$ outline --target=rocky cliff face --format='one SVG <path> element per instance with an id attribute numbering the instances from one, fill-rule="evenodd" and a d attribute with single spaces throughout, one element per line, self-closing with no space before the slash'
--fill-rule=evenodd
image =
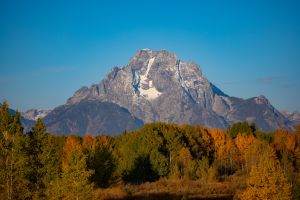
<path id="1" fill-rule="evenodd" d="M 158 122 L 156 121 L 196 124 L 224 128 L 229 124 L 238 121 L 248 121 L 256 123 L 257 126 L 264 130 L 272 130 L 281 127 L 292 128 L 292 123 L 272 106 L 268 100 L 262 96 L 252 98 L 244 100 L 239 98 L 231 97 L 224 93 L 210 82 L 202 73 L 199 66 L 193 62 L 186 63 L 180 59 L 174 54 L 164 50 L 160 51 L 153 51 L 148 49 L 144 49 L 137 52 L 129 62 L 127 66 L 120 68 L 114 67 L 100 83 L 87 87 L 83 87 L 76 92 L 67 102 L 65 106 L 77 106 L 81 101 L 92 100 L 103 102 L 109 102 L 120 106 L 127 109 L 133 116 L 145 122 Z"/>

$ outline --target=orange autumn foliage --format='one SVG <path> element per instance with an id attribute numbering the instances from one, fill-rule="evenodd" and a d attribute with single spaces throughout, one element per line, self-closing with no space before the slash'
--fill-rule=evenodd
<path id="1" fill-rule="evenodd" d="M 296 148 L 296 136 L 297 135 L 293 134 L 287 130 L 281 129 L 280 129 L 275 133 L 274 137 L 274 141 L 273 142 L 276 149 L 282 151 L 286 151 L 290 153 L 294 153 L 294 152 Z"/>
<path id="2" fill-rule="evenodd" d="M 237 196 L 242 200 L 264 199 L 277 200 L 291 200 L 291 186 L 288 182 L 276 158 L 275 153 L 272 148 L 267 148 L 260 158 L 258 163 L 256 165 L 252 166 L 251 170 L 250 175 L 247 181 L 247 189 Z"/>
<path id="3" fill-rule="evenodd" d="M 231 171 L 238 165 L 239 161 L 240 153 L 239 155 L 238 149 L 234 142 L 232 138 L 219 129 L 214 129 L 212 130 L 211 131 L 211 135 L 214 140 L 215 148 L 215 156 L 218 161 L 221 162 L 221 165 L 229 167 Z"/>
<path id="4" fill-rule="evenodd" d="M 95 147 L 95 138 L 90 135 L 87 135 L 83 137 L 82 147 L 85 149 L 94 149 Z"/>
<path id="5" fill-rule="evenodd" d="M 66 139 L 65 143 L 64 143 L 62 159 L 62 167 L 64 168 L 68 168 L 69 166 L 70 165 L 68 161 L 72 155 L 78 153 L 78 154 L 82 154 L 82 146 L 78 137 L 74 135 L 69 135 Z"/>

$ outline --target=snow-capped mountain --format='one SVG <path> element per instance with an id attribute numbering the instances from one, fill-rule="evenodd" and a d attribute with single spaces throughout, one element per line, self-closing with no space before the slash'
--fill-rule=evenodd
<path id="1" fill-rule="evenodd" d="M 264 130 L 273 130 L 281 127 L 292 128 L 293 123 L 278 111 L 277 111 L 264 96 L 255 97 L 245 100 L 240 98 L 232 97 L 224 93 L 214 85 L 203 75 L 199 66 L 192 62 L 185 63 L 173 53 L 164 50 L 160 51 L 153 51 L 148 49 L 144 49 L 139 51 L 134 55 L 126 66 L 113 68 L 99 84 L 95 84 L 90 87 L 83 87 L 76 92 L 67 102 L 64 107 L 73 107 L 78 105 L 83 101 L 91 100 L 101 102 L 110 102 L 128 110 L 134 117 L 141 120 L 145 123 L 150 122 L 170 122 L 196 124 L 224 128 L 228 125 L 237 121 L 247 121 L 255 123 L 258 127 Z M 53 116 L 55 109 L 44 118 L 46 122 Z M 58 127 L 50 130 L 59 134 L 62 130 Z M 108 116 L 112 113 L 106 113 Z"/>
<path id="2" fill-rule="evenodd" d="M 281 113 L 292 122 L 295 124 L 293 125 L 297 125 L 300 124 L 300 113 L 297 111 L 293 112 L 283 111 Z"/>
<path id="3" fill-rule="evenodd" d="M 27 119 L 36 121 L 38 118 L 42 118 L 41 119 L 45 117 L 51 110 L 41 110 L 35 109 L 31 109 L 29 110 L 25 111 L 27 112 L 22 112 L 21 114 L 23 117 Z"/>

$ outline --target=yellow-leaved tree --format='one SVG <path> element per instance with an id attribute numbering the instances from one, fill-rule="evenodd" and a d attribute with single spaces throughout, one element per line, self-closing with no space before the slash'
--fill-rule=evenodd
<path id="1" fill-rule="evenodd" d="M 251 169 L 249 177 L 247 181 L 247 186 L 246 190 L 239 195 L 239 198 L 243 200 L 267 199 L 270 200 L 291 200 L 291 186 L 288 182 L 277 160 L 274 152 L 272 148 L 268 147 L 261 157 L 257 165 L 254 165 Z"/>

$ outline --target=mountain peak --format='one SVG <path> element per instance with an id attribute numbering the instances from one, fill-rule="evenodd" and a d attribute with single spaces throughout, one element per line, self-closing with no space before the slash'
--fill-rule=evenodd
<path id="1" fill-rule="evenodd" d="M 127 110 L 130 114 L 144 123 L 153 122 L 169 122 L 195 124 L 224 128 L 228 125 L 237 121 L 250 121 L 255 123 L 260 128 L 264 130 L 273 130 L 279 127 L 291 128 L 291 122 L 281 114 L 272 106 L 267 98 L 263 95 L 244 100 L 239 98 L 232 97 L 224 93 L 206 78 L 202 73 L 199 65 L 192 62 L 185 62 L 176 56 L 176 54 L 163 50 L 156 51 L 149 49 L 143 49 L 136 52 L 125 67 L 114 67 L 99 84 L 95 84 L 90 87 L 84 87 L 77 91 L 67 102 L 66 107 L 71 109 L 77 106 L 81 106 L 80 110 L 84 110 L 86 106 L 90 105 L 91 101 L 108 102 L 115 104 Z M 60 116 L 56 113 L 47 117 L 48 121 L 53 121 L 49 117 Z M 56 127 L 64 127 L 64 125 L 55 121 Z M 90 110 L 87 117 L 96 115 Z M 79 104 L 83 101 L 87 103 Z M 61 112 L 59 108 L 56 112 Z M 92 124 L 93 128 L 97 124 Z M 111 109 L 115 111 L 120 109 Z"/>
<path id="2" fill-rule="evenodd" d="M 261 96 L 255 97 L 255 100 L 258 105 L 259 104 L 263 104 L 270 105 L 270 103 L 268 99 L 263 95 L 259 95 Z"/>
<path id="3" fill-rule="evenodd" d="M 164 50 L 156 50 L 146 49 L 142 49 L 136 52 L 136 53 L 131 60 L 130 63 L 133 62 L 138 62 L 136 61 L 144 62 L 144 61 L 154 57 L 157 57 L 159 59 L 163 59 L 161 58 L 168 59 L 177 59 L 177 55 L 168 51 Z"/>

